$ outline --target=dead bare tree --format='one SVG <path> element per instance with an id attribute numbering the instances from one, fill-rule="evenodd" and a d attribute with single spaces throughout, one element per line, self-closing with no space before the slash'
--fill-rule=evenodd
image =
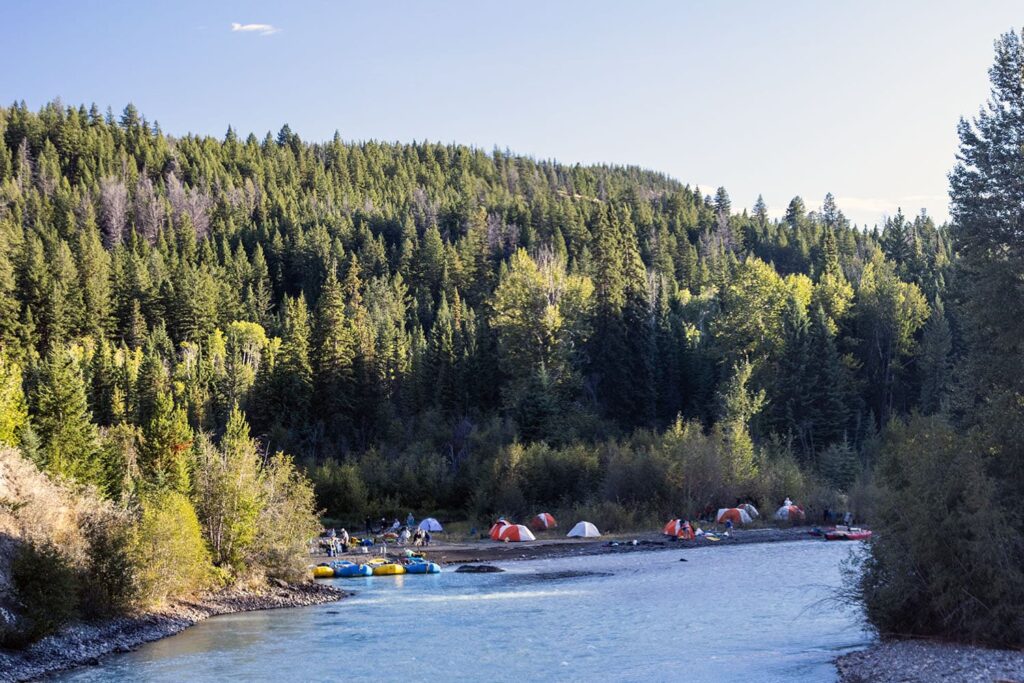
<path id="1" fill-rule="evenodd" d="M 113 177 L 106 177 L 100 180 L 99 199 L 99 218 L 103 239 L 104 246 L 108 249 L 112 249 L 123 241 L 129 207 L 127 187 L 120 179 Z"/>

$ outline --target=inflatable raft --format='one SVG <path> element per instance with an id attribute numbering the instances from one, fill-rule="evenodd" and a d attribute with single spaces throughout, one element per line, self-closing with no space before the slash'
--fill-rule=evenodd
<path id="1" fill-rule="evenodd" d="M 328 565 L 323 564 L 313 567 L 313 574 L 314 578 L 331 578 L 335 576 L 334 569 Z"/>
<path id="2" fill-rule="evenodd" d="M 873 535 L 870 530 L 858 528 L 850 528 L 838 529 L 826 531 L 824 534 L 825 539 L 831 541 L 838 541 L 842 540 L 855 541 L 868 539 Z"/>
<path id="3" fill-rule="evenodd" d="M 335 577 L 348 578 L 369 576 L 373 576 L 373 570 L 370 566 L 358 564 L 346 561 L 341 561 L 330 564 Z"/>
<path id="4" fill-rule="evenodd" d="M 372 570 L 373 576 L 396 575 L 406 574 L 406 569 L 403 565 L 395 563 L 382 563 L 374 565 Z"/>
<path id="5" fill-rule="evenodd" d="M 412 558 L 405 566 L 406 573 L 413 574 L 436 574 L 441 572 L 440 566 L 436 563 L 417 558 Z"/>

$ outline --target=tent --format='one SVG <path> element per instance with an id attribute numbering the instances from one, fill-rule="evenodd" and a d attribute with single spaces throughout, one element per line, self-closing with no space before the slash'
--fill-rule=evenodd
<path id="1" fill-rule="evenodd" d="M 535 530 L 538 531 L 550 529 L 557 527 L 557 522 L 552 514 L 544 512 L 537 515 L 530 521 L 530 527 Z"/>
<path id="2" fill-rule="evenodd" d="M 580 521 L 573 527 L 567 535 L 569 537 L 597 537 L 602 536 L 596 526 L 589 522 L 585 521 Z"/>
<path id="3" fill-rule="evenodd" d="M 422 520 L 418 526 L 419 531 L 420 530 L 431 532 L 439 532 L 443 531 L 443 526 L 433 517 Z"/>
<path id="4" fill-rule="evenodd" d="M 756 507 L 751 504 L 747 503 L 740 506 L 740 509 L 745 510 L 753 520 L 759 518 L 759 512 Z"/>
<path id="5" fill-rule="evenodd" d="M 775 519 L 780 520 L 794 522 L 805 520 L 805 513 L 799 506 L 793 505 L 784 505 L 777 510 L 775 514 Z"/>
<path id="6" fill-rule="evenodd" d="M 674 537 L 678 536 L 683 527 L 683 521 L 679 519 L 672 519 L 663 527 L 663 535 Z"/>
<path id="7" fill-rule="evenodd" d="M 537 539 L 526 526 L 519 524 L 507 525 L 499 532 L 498 541 L 514 542 L 533 541 Z"/>
<path id="8" fill-rule="evenodd" d="M 501 517 L 489 530 L 489 535 L 492 540 L 499 540 L 499 535 L 502 530 L 511 524 Z"/>
<path id="9" fill-rule="evenodd" d="M 752 518 L 746 510 L 741 508 L 724 508 L 718 510 L 716 517 L 716 523 L 723 524 L 730 520 L 735 526 L 752 522 Z"/>

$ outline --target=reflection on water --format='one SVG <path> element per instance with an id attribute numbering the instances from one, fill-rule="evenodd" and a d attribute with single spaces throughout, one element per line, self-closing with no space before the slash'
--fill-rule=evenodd
<path id="1" fill-rule="evenodd" d="M 257 681 L 413 680 L 560 681 L 624 680 L 634 681 L 835 681 L 834 656 L 871 641 L 856 612 L 827 600 L 841 582 L 839 565 L 851 546 L 821 542 L 803 542 L 542 560 L 507 564 L 505 574 L 453 574 L 362 578 L 337 582 L 359 593 L 354 597 L 332 605 L 216 617 L 176 636 L 62 677 L 70 681 L 220 681 L 227 678 Z M 569 572 L 595 572 L 579 577 Z"/>

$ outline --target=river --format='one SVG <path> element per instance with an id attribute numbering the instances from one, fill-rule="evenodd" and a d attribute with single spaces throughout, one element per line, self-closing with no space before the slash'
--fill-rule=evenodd
<path id="1" fill-rule="evenodd" d="M 834 657 L 871 643 L 873 636 L 863 627 L 859 612 L 829 599 L 842 580 L 840 565 L 853 545 L 821 542 L 794 542 L 558 558 L 505 564 L 506 573 L 380 577 L 335 581 L 358 593 L 342 602 L 314 607 L 238 614 L 213 618 L 174 636 L 104 660 L 101 665 L 60 675 L 63 681 L 335 681 L 573 681 L 622 680 L 629 681 L 752 682 L 835 681 Z"/>

